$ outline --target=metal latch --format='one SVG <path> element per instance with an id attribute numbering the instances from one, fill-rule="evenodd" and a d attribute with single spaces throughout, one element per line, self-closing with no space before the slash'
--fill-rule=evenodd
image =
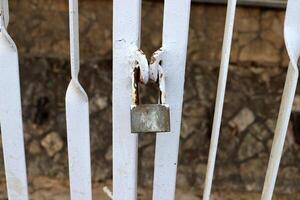
<path id="1" fill-rule="evenodd" d="M 131 133 L 143 133 L 170 132 L 170 112 L 169 105 L 165 103 L 165 93 L 164 86 L 165 78 L 163 74 L 161 73 L 158 74 L 158 85 L 160 90 L 158 104 L 140 104 L 139 94 L 140 72 L 140 68 L 138 67 L 133 69 L 132 76 L 132 94 L 131 117 Z"/>

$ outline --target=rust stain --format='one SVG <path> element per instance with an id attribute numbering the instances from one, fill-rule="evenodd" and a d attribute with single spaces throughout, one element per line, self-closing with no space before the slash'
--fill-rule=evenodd
<path id="1" fill-rule="evenodd" d="M 133 83 L 132 88 L 133 86 L 132 91 L 132 99 L 134 104 L 137 105 L 139 104 L 139 85 L 140 69 L 138 68 L 134 68 L 133 73 L 133 80 L 131 81 L 133 81 L 132 85 Z"/>
<path id="2" fill-rule="evenodd" d="M 134 133 L 149 133 L 166 132 L 170 132 L 170 112 L 169 107 L 168 105 L 148 104 L 143 104 L 133 108 L 131 114 L 131 132 Z"/>
<path id="3" fill-rule="evenodd" d="M 22 195 L 24 192 L 24 188 L 22 187 L 22 183 L 20 179 L 13 175 L 12 175 L 10 179 L 8 180 L 11 180 L 7 183 L 11 186 L 10 187 L 13 191 L 14 192 L 18 195 Z"/>

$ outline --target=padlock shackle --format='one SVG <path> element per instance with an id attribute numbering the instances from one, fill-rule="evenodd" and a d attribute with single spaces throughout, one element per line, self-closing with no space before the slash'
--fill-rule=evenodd
<path id="1" fill-rule="evenodd" d="M 163 62 L 164 48 L 160 48 L 160 49 L 154 52 L 151 58 L 150 64 L 149 66 L 145 55 L 140 49 L 134 48 L 132 48 L 131 52 L 132 60 L 132 64 L 133 64 L 131 77 L 132 79 L 132 105 L 137 105 L 140 103 L 139 94 L 139 83 L 147 84 L 149 79 L 150 80 L 156 82 L 160 91 L 159 93 L 158 104 L 165 104 L 166 102 L 165 74 L 162 66 Z"/>
<path id="2" fill-rule="evenodd" d="M 150 80 L 156 83 L 159 90 L 159 96 L 157 104 L 140 104 L 139 89 L 139 83 L 146 84 L 141 78 L 141 73 L 144 73 L 143 69 L 137 64 L 134 65 L 131 71 L 132 85 L 132 91 L 131 96 L 132 94 L 131 115 L 131 133 L 151 133 L 166 132 L 170 132 L 170 112 L 169 105 L 165 104 L 166 97 L 165 82 L 165 75 L 161 65 L 161 60 L 160 58 L 157 64 L 155 60 L 152 64 L 151 76 Z M 156 54 L 157 58 L 159 56 Z"/>
<path id="3" fill-rule="evenodd" d="M 140 76 L 140 68 L 138 67 L 134 67 L 136 68 L 133 68 L 131 76 L 132 80 L 132 105 L 139 105 L 140 103 L 139 90 Z M 159 90 L 159 96 L 158 103 L 160 104 L 164 104 L 166 103 L 166 99 L 165 80 L 165 75 L 161 66 L 159 64 L 158 69 L 158 75 L 157 82 Z"/>

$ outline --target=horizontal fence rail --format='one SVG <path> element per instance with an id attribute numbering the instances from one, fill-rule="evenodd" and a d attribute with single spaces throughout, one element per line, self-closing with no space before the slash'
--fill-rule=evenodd
<path id="1" fill-rule="evenodd" d="M 281 9 L 286 7 L 286 0 L 237 0 L 237 5 L 246 6 L 253 6 L 275 8 L 281 8 Z M 226 4 L 227 2 L 227 0 L 192 0 L 192 2 L 199 3 L 217 4 Z"/>

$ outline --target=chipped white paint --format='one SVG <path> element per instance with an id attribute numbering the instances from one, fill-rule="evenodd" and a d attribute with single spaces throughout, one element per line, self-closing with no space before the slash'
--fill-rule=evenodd
<path id="1" fill-rule="evenodd" d="M 284 27 L 284 37 L 287 50 L 290 60 L 285 84 L 284 88 L 279 112 L 278 116 L 272 148 L 265 181 L 261 199 L 264 200 L 271 200 L 273 193 L 283 149 L 285 139 L 294 98 L 298 79 L 298 68 L 297 64 L 300 54 L 300 4 L 299 0 L 288 0 L 285 20 Z"/>
<path id="2" fill-rule="evenodd" d="M 162 58 L 162 64 L 166 77 L 165 90 L 166 88 L 166 102 L 170 105 L 171 133 L 158 133 L 156 139 L 155 164 L 153 190 L 153 200 L 171 200 L 175 199 L 176 177 L 180 133 L 183 95 L 185 70 L 189 24 L 190 8 L 191 0 L 165 0 L 164 7 L 163 36 L 163 42 L 162 47 L 164 51 Z"/>
<path id="3" fill-rule="evenodd" d="M 221 123 L 224 100 L 226 85 L 230 55 L 232 39 L 233 30 L 235 13 L 236 7 L 236 0 L 228 0 L 225 28 L 223 42 L 221 62 L 219 76 L 217 94 L 216 98 L 215 109 L 211 138 L 209 154 L 205 183 L 204 193 L 203 200 L 209 200 L 210 198 L 211 189 L 214 171 L 216 157 L 218 142 Z"/>
<path id="4" fill-rule="evenodd" d="M 155 82 L 159 81 L 159 88 L 161 93 L 159 98 L 159 103 L 164 104 L 166 103 L 166 88 L 165 73 L 161 65 L 164 53 L 165 52 L 163 48 L 160 48 L 160 49 L 153 53 L 149 67 L 149 76 L 151 80 Z"/>
<path id="5" fill-rule="evenodd" d="M 70 34 L 71 74 L 72 78 L 67 90 L 66 97 L 66 116 L 67 126 L 68 146 L 69 168 L 71 199 L 74 200 L 92 200 L 91 181 L 90 146 L 89 123 L 89 115 L 88 98 L 78 79 L 78 75 L 80 66 L 79 55 L 79 43 L 78 10 L 78 0 L 69 0 L 69 10 Z"/>
<path id="6" fill-rule="evenodd" d="M 131 90 L 132 56 L 132 47 L 139 48 L 140 36 L 141 0 L 114 0 L 114 31 L 113 46 L 114 50 L 113 69 L 113 156 L 113 173 L 114 177 L 113 186 L 114 199 L 136 199 L 137 183 L 137 145 L 138 139 L 136 134 L 130 134 L 130 107 L 131 103 L 130 98 Z M 171 114 L 171 133 L 163 133 L 157 135 L 155 166 L 154 189 L 153 199 L 174 199 L 175 195 L 176 174 L 181 116 L 186 56 L 190 9 L 190 0 L 165 0 L 165 7 L 164 25 L 163 42 L 164 54 L 158 54 L 157 58 L 161 59 L 166 78 L 166 82 L 162 81 L 161 89 L 164 91 L 173 91 L 162 96 L 162 102 L 166 101 L 170 104 Z M 146 70 L 141 70 L 142 81 L 146 83 L 154 74 L 147 74 Z M 163 75 L 162 70 L 156 68 L 158 75 Z M 138 58 L 143 57 L 139 54 Z M 142 77 L 146 77 L 144 81 Z"/>
<path id="7" fill-rule="evenodd" d="M 7 183 L 8 197 L 11 200 L 27 200 L 28 198 L 27 180 L 25 158 L 23 133 L 22 118 L 21 103 L 20 90 L 19 73 L 18 54 L 16 46 L 6 30 L 8 23 L 8 0 L 0 0 L 0 119 L 2 140 L 4 159 L 6 179 Z"/>
<path id="8" fill-rule="evenodd" d="M 139 77 L 141 83 L 147 84 L 149 80 L 149 69 L 148 62 L 146 56 L 143 52 L 143 51 L 138 48 L 137 46 L 133 45 L 134 46 L 130 47 L 130 60 L 132 68 L 131 74 L 132 73 L 133 73 L 135 68 L 139 68 L 140 72 L 140 79 Z"/>
<path id="9" fill-rule="evenodd" d="M 140 44 L 141 3 L 141 0 L 114 0 L 113 3 L 113 195 L 115 200 L 135 200 L 137 197 L 137 167 L 138 145 L 138 138 L 137 134 L 131 134 L 130 124 L 131 88 L 131 78 L 132 64 L 131 56 L 132 48 L 135 47 L 139 48 Z"/>

